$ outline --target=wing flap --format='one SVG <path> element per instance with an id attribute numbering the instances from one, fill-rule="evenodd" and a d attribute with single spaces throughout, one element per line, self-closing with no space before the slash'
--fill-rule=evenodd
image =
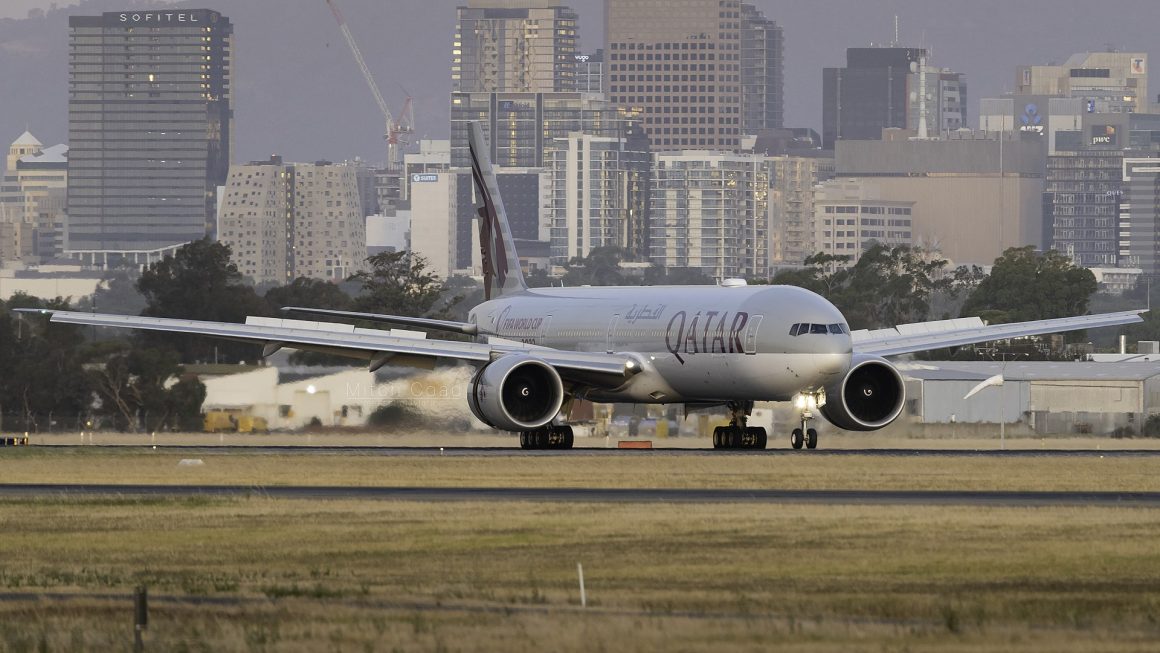
<path id="1" fill-rule="evenodd" d="M 986 326 L 977 318 L 971 318 L 902 325 L 894 328 L 869 331 L 863 330 L 851 333 L 854 352 L 882 356 L 889 356 L 997 340 L 1143 322 L 1141 315 L 1146 309 L 1119 312 Z"/>

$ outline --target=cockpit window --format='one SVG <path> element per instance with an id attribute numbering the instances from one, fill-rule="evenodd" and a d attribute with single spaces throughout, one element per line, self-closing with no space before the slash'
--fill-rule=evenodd
<path id="1" fill-rule="evenodd" d="M 790 327 L 789 334 L 795 336 L 809 334 L 849 334 L 848 327 L 842 323 L 824 324 L 802 323 L 795 323 Z"/>

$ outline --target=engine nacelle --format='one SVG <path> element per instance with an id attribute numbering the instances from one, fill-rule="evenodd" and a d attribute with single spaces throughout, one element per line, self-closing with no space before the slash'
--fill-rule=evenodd
<path id="1" fill-rule="evenodd" d="M 902 411 L 905 399 L 905 385 L 902 377 L 895 367 L 882 358 L 867 356 L 855 356 L 848 373 L 838 382 L 826 388 L 826 404 L 819 410 L 825 418 L 836 426 L 847 430 L 868 431 L 880 429 L 894 421 Z"/>
<path id="2" fill-rule="evenodd" d="M 550 422 L 560 410 L 564 399 L 563 385 L 559 374 L 553 367 L 538 359 L 525 355 L 511 354 L 502 357 L 480 369 L 468 387 L 468 404 L 474 415 L 484 423 L 494 428 L 511 431 L 522 431 L 533 430 Z"/>

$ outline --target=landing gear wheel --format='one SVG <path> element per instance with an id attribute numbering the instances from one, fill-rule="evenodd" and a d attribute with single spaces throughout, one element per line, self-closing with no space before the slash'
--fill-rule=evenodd
<path id="1" fill-rule="evenodd" d="M 747 427 L 746 431 L 747 439 L 746 448 L 755 449 L 765 449 L 767 445 L 767 433 L 763 427 Z"/>
<path id="2" fill-rule="evenodd" d="M 565 449 L 569 449 L 573 448 L 574 442 L 574 433 L 572 427 L 568 425 L 562 425 L 564 426 L 555 427 L 554 429 L 558 437 L 556 448 Z"/>
<path id="3" fill-rule="evenodd" d="M 721 427 L 715 427 L 713 431 L 712 439 L 714 448 L 719 449 L 724 447 L 722 440 Z"/>
<path id="4" fill-rule="evenodd" d="M 533 448 L 532 437 L 532 433 L 525 431 L 519 433 L 520 448 L 525 449 L 529 449 Z"/>
<path id="5" fill-rule="evenodd" d="M 806 447 L 811 450 L 817 448 L 818 435 L 817 431 L 811 428 L 806 431 Z"/>
<path id="6" fill-rule="evenodd" d="M 790 442 L 793 449 L 801 449 L 803 445 L 803 433 L 801 428 L 795 428 L 792 432 Z"/>

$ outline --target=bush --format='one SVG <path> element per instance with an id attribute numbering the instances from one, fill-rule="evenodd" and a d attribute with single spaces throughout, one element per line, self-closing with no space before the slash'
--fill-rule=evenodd
<path id="1" fill-rule="evenodd" d="M 1141 435 L 1147 437 L 1160 437 L 1160 414 L 1153 414 L 1148 417 L 1144 423 L 1141 430 Z"/>

